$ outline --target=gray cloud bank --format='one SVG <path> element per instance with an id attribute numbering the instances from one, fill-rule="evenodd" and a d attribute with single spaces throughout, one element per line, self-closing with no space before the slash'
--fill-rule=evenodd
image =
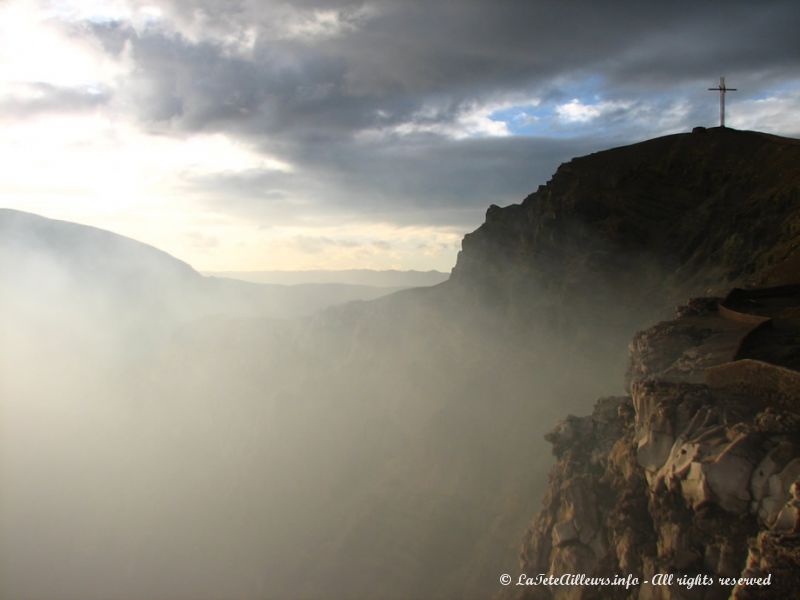
<path id="1" fill-rule="evenodd" d="M 477 224 L 487 204 L 514 202 L 543 182 L 558 162 L 587 151 L 700 124 L 714 125 L 716 101 L 706 89 L 724 72 L 740 90 L 732 102 L 757 101 L 765 96 L 800 89 L 800 41 L 796 34 L 799 12 L 795 1 L 640 3 L 440 1 L 428 2 L 274 2 L 198 0 L 162 3 L 160 16 L 138 25 L 125 19 L 71 22 L 72 36 L 90 39 L 109 56 L 127 56 L 133 70 L 116 89 L 81 98 L 57 89 L 71 107 L 95 108 L 102 101 L 128 107 L 142 127 L 178 136 L 199 132 L 224 132 L 297 167 L 291 174 L 263 171 L 186 182 L 210 190 L 225 209 L 265 221 L 304 219 L 369 219 L 400 224 L 425 223 L 463 228 Z M 490 120 L 491 107 L 538 105 L 541 129 L 527 136 L 500 137 L 504 124 Z M 596 108 L 571 122 L 553 110 L 574 98 Z"/>

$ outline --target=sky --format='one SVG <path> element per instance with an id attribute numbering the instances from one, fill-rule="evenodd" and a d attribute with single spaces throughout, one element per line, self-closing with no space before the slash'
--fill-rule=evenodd
<path id="1" fill-rule="evenodd" d="M 152 244 L 203 270 L 408 269 L 448 271 L 453 266 L 463 235 L 481 225 L 487 206 L 516 203 L 547 181 L 557 166 L 572 157 L 652 137 L 718 124 L 718 95 L 708 91 L 725 74 L 729 87 L 727 125 L 800 138 L 800 4 L 792 1 L 623 1 L 421 0 L 329 1 L 181 0 L 154 2 L 123 0 L 0 0 L 0 205 L 99 227 Z"/>

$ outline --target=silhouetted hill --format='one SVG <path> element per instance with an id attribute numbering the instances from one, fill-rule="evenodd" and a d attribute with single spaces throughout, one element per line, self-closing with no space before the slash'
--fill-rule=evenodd
<path id="1" fill-rule="evenodd" d="M 164 318 L 182 321 L 204 316 L 216 315 L 242 317 L 295 317 L 309 314 L 329 306 L 352 301 L 373 299 L 400 289 L 333 283 L 298 285 L 259 284 L 220 277 L 204 277 L 186 263 L 156 248 L 129 238 L 96 228 L 9 209 L 0 209 L 0 269 L 5 285 L 20 292 L 31 285 L 30 293 L 38 297 L 48 288 L 52 294 L 65 293 L 61 286 L 67 285 L 71 292 L 91 297 L 112 312 L 124 304 L 127 312 L 139 312 L 142 320 L 154 319 L 159 322 Z"/>
<path id="2" fill-rule="evenodd" d="M 451 279 L 478 292 L 499 308 L 536 320 L 543 310 L 558 322 L 591 320 L 597 306 L 604 306 L 611 322 L 634 315 L 651 318 L 689 296 L 723 291 L 735 285 L 796 282 L 800 277 L 800 141 L 756 132 L 717 128 L 672 135 L 576 158 L 560 166 L 550 181 L 517 205 L 488 208 L 485 224 L 466 237 Z"/>
<path id="3" fill-rule="evenodd" d="M 87 284 L 108 285 L 124 282 L 128 285 L 156 291 L 160 285 L 170 285 L 198 281 L 201 277 L 191 266 L 149 245 L 97 228 L 59 220 L 50 219 L 29 213 L 10 209 L 0 209 L 0 233 L 3 267 L 9 272 L 22 270 L 15 261 L 47 260 L 62 267 L 72 276 Z"/>

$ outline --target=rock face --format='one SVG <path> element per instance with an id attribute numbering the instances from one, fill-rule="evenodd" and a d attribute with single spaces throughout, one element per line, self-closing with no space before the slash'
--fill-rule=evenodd
<path id="1" fill-rule="evenodd" d="M 591 576 L 635 575 L 641 583 L 633 588 L 576 586 L 512 586 L 504 591 L 507 597 L 546 599 L 633 598 L 638 600 L 792 598 L 800 587 L 800 371 L 800 285 L 735 291 L 723 298 L 699 298 L 680 308 L 676 318 L 637 334 L 630 345 L 629 396 L 600 399 L 590 417 L 568 417 L 547 436 L 557 456 L 542 509 L 525 536 L 520 570 L 527 575 L 581 573 Z M 679 576 L 705 576 L 710 585 L 680 586 Z M 662 585 L 656 574 L 673 574 L 672 585 Z"/>
<path id="2" fill-rule="evenodd" d="M 465 237 L 452 277 L 453 283 L 481 291 L 492 304 L 512 313 L 517 322 L 532 322 L 544 316 L 556 327 L 573 328 L 565 334 L 605 324 L 610 336 L 622 331 L 626 341 L 632 333 L 630 323 L 647 323 L 667 317 L 669 308 L 691 296 L 722 293 L 728 289 L 748 283 L 767 285 L 797 281 L 800 262 L 800 141 L 754 132 L 717 128 L 695 133 L 677 134 L 583 156 L 561 165 L 550 181 L 517 205 L 489 207 L 484 225 Z"/>

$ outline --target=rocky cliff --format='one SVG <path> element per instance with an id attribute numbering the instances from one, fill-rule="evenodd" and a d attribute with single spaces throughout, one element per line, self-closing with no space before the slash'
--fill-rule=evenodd
<path id="1" fill-rule="evenodd" d="M 747 284 L 771 285 L 797 279 L 800 251 L 800 141 L 761 133 L 723 128 L 697 129 L 692 133 L 671 135 L 576 158 L 560 166 L 550 181 L 517 205 L 488 208 L 484 225 L 465 237 L 452 278 L 453 284 L 479 292 L 487 302 L 512 314 L 518 324 L 545 320 L 571 334 L 587 324 L 595 329 L 604 327 L 611 339 L 622 334 L 621 347 L 632 333 L 629 323 L 648 323 L 668 316 L 664 311 L 697 294 L 720 294 L 732 287 Z M 603 311 L 602 323 L 597 317 L 599 306 Z"/>
<path id="2" fill-rule="evenodd" d="M 633 598 L 640 599 L 792 598 L 800 587 L 800 371 L 800 286 L 790 285 L 770 288 L 736 289 L 723 298 L 699 298 L 680 308 L 676 317 L 637 334 L 631 343 L 627 396 L 599 399 L 591 416 L 566 418 L 548 436 L 557 458 L 541 510 L 524 537 L 520 571 L 528 576 L 574 574 L 593 576 L 633 575 L 639 583 L 631 587 L 565 586 L 518 586 L 516 578 L 506 590 L 506 597 L 545 599 Z"/>

